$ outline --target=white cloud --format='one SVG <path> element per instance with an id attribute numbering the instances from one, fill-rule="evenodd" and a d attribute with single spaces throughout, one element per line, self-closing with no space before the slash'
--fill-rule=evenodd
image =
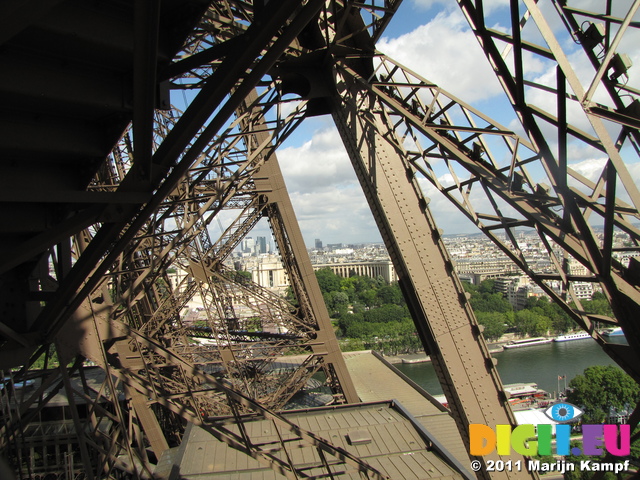
<path id="1" fill-rule="evenodd" d="M 325 190 L 330 187 L 338 188 L 356 182 L 356 177 L 339 135 L 335 128 L 327 128 L 315 132 L 310 140 L 298 147 L 288 147 L 278 151 L 278 156 L 282 169 L 286 174 L 288 188 L 293 192 L 306 193 Z"/>
<path id="2" fill-rule="evenodd" d="M 602 157 L 587 157 L 579 162 L 571 163 L 569 166 L 578 173 L 594 183 L 599 180 L 607 163 L 607 158 Z M 636 185 L 640 185 L 640 162 L 625 165 L 627 169 L 632 181 Z M 631 203 L 630 198 L 623 185 L 619 183 L 616 187 L 616 194 L 618 198 L 624 202 Z M 572 180 L 570 184 L 579 188 L 585 189 L 579 186 L 578 181 Z M 591 190 L 585 193 L 592 194 Z"/>
<path id="3" fill-rule="evenodd" d="M 381 241 L 380 235 L 352 166 L 337 131 L 333 128 L 324 128 L 315 132 L 309 140 L 299 147 L 290 147 L 278 152 L 286 183 L 305 242 L 310 246 L 316 237 L 327 243 L 342 243 L 375 242 Z M 445 198 L 426 179 L 419 179 L 426 196 L 432 197 L 431 210 L 439 226 L 447 233 L 472 232 L 476 230 L 454 205 Z M 448 172 L 439 179 L 440 183 L 453 184 L 453 178 Z"/>
<path id="4" fill-rule="evenodd" d="M 310 245 L 314 238 L 321 238 L 325 243 L 374 242 L 380 241 L 380 236 L 350 161 L 336 128 L 323 128 L 314 132 L 310 140 L 298 147 L 289 147 L 278 151 L 278 156 L 296 215 L 306 243 Z"/>
<path id="5" fill-rule="evenodd" d="M 448 0 L 414 0 L 415 5 L 428 10 L 436 6 L 452 9 L 455 5 L 455 3 Z M 509 0 L 485 0 L 483 3 L 486 12 L 489 13 L 501 8 L 509 6 Z"/>
<path id="6" fill-rule="evenodd" d="M 342 189 L 330 187 L 320 192 L 307 193 L 299 192 L 292 192 L 291 197 L 299 224 L 308 245 L 316 237 L 327 243 L 340 243 L 379 242 L 381 238 L 359 184 L 354 183 Z"/>
<path id="7" fill-rule="evenodd" d="M 598 158 L 592 159 L 583 160 L 579 162 L 571 164 L 570 167 L 578 173 L 593 182 L 596 182 L 600 177 L 607 160 L 606 158 Z"/>
<path id="8" fill-rule="evenodd" d="M 467 102 L 489 99 L 501 93 L 501 88 L 485 56 L 462 14 L 457 10 L 447 12 L 440 12 L 430 22 L 394 39 L 382 38 L 376 48 L 438 85 Z"/>
<path id="9" fill-rule="evenodd" d="M 278 154 L 299 222 L 308 245 L 315 238 L 321 238 L 325 243 L 379 241 L 379 235 L 365 199 L 337 131 L 332 127 L 318 130 L 306 138 L 303 144 L 279 150 Z M 504 106 L 502 90 L 481 48 L 455 3 L 448 0 L 414 0 L 415 5 L 435 11 L 428 23 L 395 38 L 383 38 L 378 45 L 378 49 L 466 102 L 481 102 L 481 109 L 508 124 L 519 133 L 523 131 Z M 432 198 L 431 210 L 439 226 L 447 233 L 476 231 L 467 219 L 426 180 L 420 180 L 425 195 Z M 569 145 L 568 155 L 572 168 L 591 180 L 596 180 L 603 168 L 602 153 L 576 141 Z M 550 24 L 564 47 L 577 74 L 587 84 L 594 71 L 578 45 L 573 44 L 558 19 L 549 14 Z M 528 79 L 555 88 L 555 64 L 525 52 L 525 75 Z M 640 50 L 634 46 L 640 44 L 640 32 L 635 32 L 621 44 L 619 51 L 629 53 L 635 65 L 630 71 L 630 84 L 637 85 L 640 81 Z M 527 102 L 556 115 L 556 96 L 527 87 Z M 509 30 L 509 18 L 504 16 L 508 0 L 493 0 L 484 4 L 493 14 L 494 28 L 504 31 Z M 569 108 L 570 121 L 583 130 L 590 131 L 589 123 L 578 104 L 572 103 Z M 492 207 L 480 190 L 474 191 L 471 204 L 479 211 L 490 212 Z M 553 151 L 557 148 L 555 127 L 545 125 L 544 132 Z M 530 19 L 526 39 L 541 41 Z M 628 167 L 635 181 L 640 180 L 640 162 Z M 534 181 L 546 181 L 541 168 L 532 166 Z M 441 183 L 451 184 L 452 178 L 437 170 Z M 517 216 L 509 206 L 501 205 L 503 214 Z M 598 92 L 597 101 L 611 104 Z"/>

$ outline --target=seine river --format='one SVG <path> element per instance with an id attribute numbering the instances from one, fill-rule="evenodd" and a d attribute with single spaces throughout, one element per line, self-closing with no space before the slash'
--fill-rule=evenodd
<path id="1" fill-rule="evenodd" d="M 558 376 L 566 376 L 566 385 L 577 375 L 582 373 L 587 366 L 598 365 L 615 365 L 614 361 L 591 338 L 566 342 L 554 342 L 546 344 L 515 349 L 509 349 L 493 354 L 498 361 L 497 368 L 504 384 L 519 383 L 537 383 L 538 387 L 551 393 L 558 391 L 558 382 L 560 382 L 560 389 L 564 389 L 564 380 L 558 380 Z M 411 364 L 395 364 L 397 368 L 433 395 L 439 395 L 443 393 L 430 362 Z M 625 343 L 623 337 L 611 341 Z"/>

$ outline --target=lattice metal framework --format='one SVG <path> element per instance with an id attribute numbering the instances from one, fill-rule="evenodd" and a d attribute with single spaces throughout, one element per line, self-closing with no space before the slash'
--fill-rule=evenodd
<path id="1" fill-rule="evenodd" d="M 172 62 L 156 62 L 161 18 L 157 3 L 140 1 L 134 10 L 135 46 L 132 57 L 132 124 L 80 191 L 58 193 L 64 215 L 51 231 L 41 231 L 20 244 L 10 239 L 0 262 L 3 286 L 19 279 L 26 292 L 16 301 L 3 300 L 1 366 L 6 376 L 0 397 L 4 424 L 0 430 L 0 445 L 25 478 L 45 472 L 65 476 L 78 474 L 81 463 L 87 478 L 153 478 L 154 467 L 168 448 L 178 444 L 185 420 L 201 425 L 221 440 L 264 462 L 289 478 L 297 478 L 303 467 L 294 464 L 282 439 L 278 448 L 251 443 L 240 416 L 251 413 L 272 419 L 276 429 L 317 450 L 312 468 L 335 477 L 358 471 L 367 478 L 384 478 L 384 474 L 326 441 L 289 423 L 275 413 L 319 371 L 323 371 L 337 402 L 357 400 L 333 333 L 278 166 L 275 151 L 306 116 L 332 113 L 389 251 L 422 341 L 432 358 L 463 439 L 469 423 L 514 423 L 501 383 L 422 190 L 435 187 L 478 227 L 635 378 L 640 380 L 637 261 L 626 265 L 612 257 L 614 231 L 626 232 L 632 243 L 623 250 L 632 256 L 640 246 L 637 224 L 640 195 L 627 166 L 639 155 L 638 91 L 627 83 L 627 58 L 618 51 L 637 30 L 638 1 L 626 6 L 608 0 L 594 13 L 560 2 L 511 1 L 509 33 L 487 28 L 484 1 L 457 0 L 525 130 L 521 136 L 375 50 L 375 45 L 401 1 L 285 0 L 281 2 L 209 2 Z M 297 302 L 296 306 L 241 276 L 224 261 L 260 218 L 268 218 Z M 57 436 L 69 436 L 67 456 L 42 450 L 38 462 L 28 456 L 43 447 L 35 441 L 50 426 L 45 414 L 59 392 L 65 392 L 72 416 Z M 616 319 L 586 314 L 571 285 L 576 281 L 599 284 L 613 305 Z M 536 232 L 552 266 L 542 272 L 528 262 L 514 232 L 517 227 Z M 569 165 L 568 150 L 576 145 L 602 158 L 599 177 L 590 181 Z M 179 312 L 197 294 L 208 313 L 206 328 L 183 326 Z M 554 81 L 544 84 L 527 74 L 525 59 L 530 55 L 557 69 Z M 596 322 L 622 326 L 630 346 L 610 345 L 596 332 Z M 182 112 L 157 100 L 164 89 L 184 90 L 189 106 Z M 215 240 L 209 227 L 221 211 L 239 211 L 236 220 Z M 297 369 L 285 371 L 269 368 L 277 357 L 293 352 L 306 355 Z M 44 354 L 45 366 L 37 375 L 28 367 Z M 571 37 L 580 48 L 569 51 L 557 37 Z M 588 60 L 590 73 L 577 73 L 578 57 Z M 554 17 L 567 29 L 566 35 L 548 26 Z M 291 108 L 282 97 L 293 92 L 301 97 Z M 215 347 L 194 344 L 193 338 L 207 336 Z M 174 284 L 167 274 L 170 269 L 185 273 Z M 29 394 L 15 386 L 36 380 Z M 439 180 L 443 167 L 453 181 L 445 185 Z M 601 238 L 593 228 L 594 218 L 604 229 Z M 587 274 L 576 274 L 571 266 L 578 263 Z M 49 365 L 55 350 L 60 366 Z M 68 208 L 73 200 L 88 208 Z"/>

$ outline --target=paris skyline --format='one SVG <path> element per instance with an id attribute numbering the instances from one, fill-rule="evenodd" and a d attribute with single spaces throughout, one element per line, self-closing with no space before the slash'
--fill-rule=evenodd
<path id="1" fill-rule="evenodd" d="M 523 131 L 469 25 L 455 3 L 441 0 L 406 0 L 377 45 L 378 49 L 519 134 Z M 278 156 L 293 205 L 307 246 L 312 246 L 315 238 L 323 238 L 326 243 L 356 243 L 381 242 L 381 238 L 338 133 L 330 115 L 307 118 L 278 151 Z M 438 225 L 446 234 L 478 233 L 478 229 L 430 184 L 422 180 L 423 193 L 431 199 L 430 207 Z M 606 157 L 577 145 L 567 153 L 572 168 L 591 180 L 596 180 Z M 637 41 L 634 46 L 622 45 L 634 63 L 629 72 L 629 85 L 640 88 L 640 50 L 635 45 L 640 45 L 640 33 L 634 31 Z M 499 29 L 509 31 L 509 1 L 496 0 L 490 4 L 491 18 Z M 551 67 L 532 57 L 525 67 L 544 84 L 555 74 Z M 551 100 L 533 89 L 527 92 L 532 100 L 546 106 Z M 640 164 L 627 166 L 636 183 L 640 183 Z M 266 222 L 260 222 L 252 235 L 270 235 Z M 552 24 L 555 33 L 567 42 L 563 24 Z M 451 175 L 444 169 L 439 179 L 443 183 L 451 182 Z M 576 122 L 588 132 L 589 127 L 586 120 Z M 588 72 L 588 66 L 579 64 L 575 68 Z"/>

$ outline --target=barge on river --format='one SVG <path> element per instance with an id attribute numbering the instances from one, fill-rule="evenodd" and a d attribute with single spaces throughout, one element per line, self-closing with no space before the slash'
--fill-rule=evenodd
<path id="1" fill-rule="evenodd" d="M 591 338 L 590 334 L 586 332 L 578 332 L 559 336 L 554 338 L 555 343 L 556 342 L 563 342 L 575 340 L 579 340 L 584 339 Z"/>
<path id="2" fill-rule="evenodd" d="M 542 337 L 527 338 L 529 339 L 517 340 L 512 342 L 504 346 L 505 349 L 509 349 L 526 347 L 528 346 L 544 344 L 551 343 L 553 339 Z"/>

